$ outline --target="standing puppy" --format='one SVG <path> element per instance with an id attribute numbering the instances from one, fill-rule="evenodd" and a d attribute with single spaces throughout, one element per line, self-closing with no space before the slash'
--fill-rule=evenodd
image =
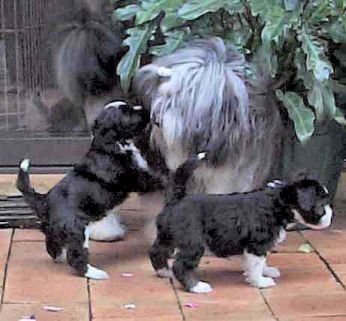
<path id="1" fill-rule="evenodd" d="M 261 288 L 271 287 L 275 285 L 273 278 L 280 277 L 279 269 L 266 266 L 266 255 L 282 237 L 282 233 L 287 223 L 298 222 L 315 229 L 327 228 L 331 223 L 333 212 L 330 205 L 326 188 L 314 180 L 304 179 L 285 185 L 270 185 L 265 188 L 251 192 L 223 195 L 197 194 L 185 197 L 178 187 L 173 188 L 174 193 L 157 219 L 157 237 L 150 251 L 150 260 L 159 277 L 171 277 L 167 262 L 171 253 L 177 248 L 178 252 L 173 267 L 174 276 L 180 281 L 187 291 L 198 293 L 206 293 L 213 290 L 208 283 L 200 281 L 194 271 L 207 248 L 219 257 L 228 257 L 232 255 L 243 254 L 246 281 L 253 286 Z M 175 179 L 175 183 L 184 183 L 188 177 L 184 179 Z M 181 174 L 177 171 L 176 176 Z"/>
<path id="2" fill-rule="evenodd" d="M 92 130 L 94 135 L 90 149 L 79 164 L 46 194 L 39 194 L 31 187 L 28 173 L 29 165 L 29 160 L 23 160 L 20 165 L 17 183 L 17 187 L 22 193 L 25 200 L 36 213 L 42 222 L 41 229 L 46 237 L 46 247 L 48 252 L 53 259 L 59 261 L 67 254 L 67 263 L 76 270 L 79 275 L 94 279 L 105 279 L 109 277 L 107 273 L 90 265 L 88 261 L 88 242 L 90 230 L 95 222 L 103 218 L 107 212 L 123 202 L 128 196 L 129 192 L 138 191 L 146 191 L 159 185 L 161 181 L 154 176 L 132 141 L 135 136 L 140 135 L 149 121 L 149 115 L 139 106 L 129 107 L 127 103 L 120 101 L 107 104 L 96 120 Z"/>

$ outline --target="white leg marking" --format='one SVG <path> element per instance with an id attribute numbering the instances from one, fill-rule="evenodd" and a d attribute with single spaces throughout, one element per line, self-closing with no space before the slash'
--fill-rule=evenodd
<path id="1" fill-rule="evenodd" d="M 286 238 L 287 234 L 285 229 L 284 228 L 280 228 L 279 235 L 276 241 L 276 244 L 281 244 Z"/>
<path id="2" fill-rule="evenodd" d="M 62 248 L 62 251 L 60 255 L 55 258 L 54 262 L 59 263 L 63 263 L 67 262 L 67 252 L 66 248 Z"/>
<path id="3" fill-rule="evenodd" d="M 124 152 L 128 151 L 132 152 L 133 159 L 137 166 L 142 169 L 147 170 L 149 169 L 149 167 L 146 160 L 143 157 L 138 149 L 135 145 L 132 140 L 127 140 L 125 145 L 122 145 L 118 143 L 118 145 L 121 151 Z"/>
<path id="4" fill-rule="evenodd" d="M 111 212 L 105 217 L 100 221 L 89 223 L 88 227 L 90 235 L 90 239 L 98 241 L 113 241 L 123 239 L 126 232 L 125 228 L 120 222 L 119 216 L 116 214 Z"/>
<path id="5" fill-rule="evenodd" d="M 87 268 L 88 268 L 86 274 L 85 272 L 85 277 L 92 279 L 98 280 L 109 279 L 109 277 L 108 273 L 102 270 L 98 269 L 94 267 L 89 264 L 88 263 Z"/>
<path id="6" fill-rule="evenodd" d="M 206 156 L 206 152 L 200 152 L 202 153 L 198 153 L 197 156 L 199 160 L 203 160 Z"/>
<path id="7" fill-rule="evenodd" d="M 158 277 L 163 278 L 173 278 L 173 276 L 174 276 L 172 271 L 168 268 L 162 268 L 164 269 L 157 270 L 156 273 Z"/>
<path id="8" fill-rule="evenodd" d="M 88 226 L 87 225 L 84 231 L 85 241 L 84 239 L 83 247 L 89 249 L 89 242 L 90 234 L 90 230 Z"/>
<path id="9" fill-rule="evenodd" d="M 246 281 L 247 282 L 254 287 L 263 288 L 271 287 L 275 285 L 275 281 L 269 277 L 263 277 L 263 267 L 264 269 L 266 259 L 265 256 L 258 256 L 248 253 L 245 249 L 244 254 L 244 266 L 245 270 L 244 275 L 247 276 Z"/>
<path id="10" fill-rule="evenodd" d="M 197 284 L 190 289 L 189 290 L 190 292 L 197 293 L 208 293 L 212 291 L 213 290 L 211 286 L 208 283 L 200 281 Z"/>
<path id="11" fill-rule="evenodd" d="M 28 159 L 24 159 L 20 164 L 20 168 L 25 172 L 27 172 L 29 169 L 30 164 L 30 160 Z"/>
<path id="12" fill-rule="evenodd" d="M 329 194 L 329 192 L 326 186 L 323 186 L 323 190 L 324 190 L 326 194 Z"/>

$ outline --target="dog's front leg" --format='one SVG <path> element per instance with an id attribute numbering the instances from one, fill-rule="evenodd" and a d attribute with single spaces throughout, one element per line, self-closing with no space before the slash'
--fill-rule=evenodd
<path id="1" fill-rule="evenodd" d="M 83 276 L 91 279 L 100 280 L 105 279 L 109 279 L 109 275 L 106 272 L 96 268 L 89 264 L 89 230 L 86 226 L 84 234 L 76 233 L 70 236 L 68 243 L 67 256 L 67 260 L 68 264 L 76 270 L 80 276 Z"/>
<path id="2" fill-rule="evenodd" d="M 246 277 L 246 281 L 252 285 L 252 286 L 260 288 L 264 288 L 271 287 L 275 285 L 275 281 L 270 277 L 264 277 L 264 269 L 266 266 L 266 255 L 259 256 L 251 253 L 246 250 L 245 249 L 243 258 L 244 270 L 245 270 L 244 274 Z"/>

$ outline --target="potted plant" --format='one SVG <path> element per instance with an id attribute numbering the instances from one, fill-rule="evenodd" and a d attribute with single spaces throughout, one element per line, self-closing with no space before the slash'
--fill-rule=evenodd
<path id="1" fill-rule="evenodd" d="M 343 132 L 342 125 L 346 124 L 343 112 L 346 100 L 346 55 L 345 51 L 346 37 L 346 0 L 265 0 L 143 0 L 132 3 L 126 3 L 112 13 L 116 20 L 124 22 L 126 37 L 122 43 L 130 48 L 117 67 L 123 89 L 128 91 L 133 76 L 143 59 L 149 55 L 158 56 L 171 53 L 193 37 L 205 37 L 218 36 L 233 44 L 246 55 L 249 62 L 248 75 L 249 81 L 256 79 L 256 72 L 261 68 L 269 69 L 278 103 L 284 109 L 283 118 L 287 129 L 285 133 L 282 160 L 278 166 L 281 176 L 285 177 L 291 172 L 301 168 L 317 171 L 322 179 L 329 187 L 333 196 L 343 160 Z"/>

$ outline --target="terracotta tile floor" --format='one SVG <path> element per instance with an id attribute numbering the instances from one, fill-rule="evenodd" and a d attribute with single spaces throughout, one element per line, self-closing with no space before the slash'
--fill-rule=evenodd
<path id="1" fill-rule="evenodd" d="M 146 254 L 148 248 L 151 222 L 161 207 L 161 197 L 156 194 L 139 197 L 134 195 L 123 205 L 120 212 L 127 223 L 129 231 L 124 241 L 109 243 L 91 243 L 91 263 L 105 269 L 110 275 L 110 280 L 102 281 L 90 281 L 76 276 L 67 265 L 53 263 L 46 253 L 42 235 L 36 230 L 0 230 L 0 321 L 17 321 L 26 316 L 35 316 L 37 321 L 128 321 L 132 320 L 151 321 L 173 321 L 184 320 L 207 321 L 231 320 L 238 321 L 268 321 L 272 320 L 293 321 L 346 321 L 346 230 L 290 232 L 285 243 L 277 248 L 269 257 L 270 264 L 280 268 L 282 275 L 273 289 L 259 290 L 246 285 L 240 272 L 241 264 L 240 258 L 236 257 L 228 260 L 211 257 L 203 258 L 200 268 L 201 277 L 212 284 L 214 291 L 209 294 L 192 294 L 183 292 L 179 284 L 155 277 Z M 42 191 L 56 180 L 51 174 L 49 181 L 40 176 L 36 179 Z M 299 253 L 298 248 L 307 241 L 311 244 L 312 253 Z M 63 308 L 58 312 L 45 311 L 44 307 L 49 305 Z M 126 309 L 127 304 L 133 304 L 135 309 Z M 195 303 L 197 307 L 189 308 L 187 303 Z M 121 276 L 126 273 L 133 273 L 132 277 Z M 10 186 L 5 190 L 13 192 Z"/>

